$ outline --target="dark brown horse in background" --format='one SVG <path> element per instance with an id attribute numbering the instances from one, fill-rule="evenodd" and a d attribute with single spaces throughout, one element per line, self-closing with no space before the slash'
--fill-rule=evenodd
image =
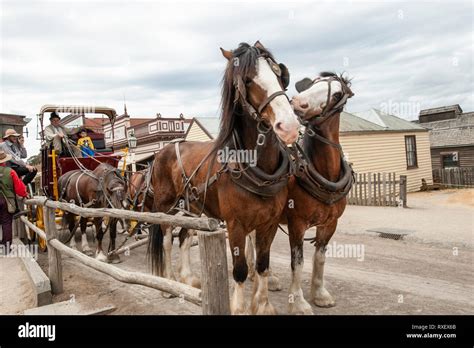
<path id="1" fill-rule="evenodd" d="M 204 189 L 197 192 L 199 200 L 192 202 L 191 208 L 195 212 L 204 212 L 207 216 L 225 220 L 227 225 L 230 247 L 233 259 L 233 276 L 235 283 L 231 304 L 232 313 L 243 313 L 247 311 L 244 299 L 244 284 L 249 270 L 245 258 L 245 236 L 255 230 L 256 234 L 257 260 L 256 266 L 257 272 L 251 309 L 252 313 L 275 313 L 268 299 L 268 269 L 270 254 L 270 249 L 277 227 L 278 220 L 284 208 L 287 196 L 286 181 L 279 191 L 264 199 L 257 194 L 250 192 L 238 184 L 239 177 L 232 177 L 232 173 L 240 173 L 236 165 L 223 163 L 218 160 L 217 151 L 239 142 L 241 150 L 251 151 L 259 144 L 258 151 L 257 170 L 269 177 L 281 167 L 282 159 L 280 141 L 289 144 L 295 141 L 298 134 L 299 124 L 287 98 L 284 94 L 285 82 L 277 72 L 285 66 L 276 64 L 270 52 L 258 42 L 253 46 L 242 44 L 232 52 L 221 49 L 224 56 L 228 61 L 223 80 L 221 126 L 219 135 L 215 142 L 183 142 L 179 144 L 169 144 L 155 156 L 152 180 L 154 192 L 154 211 L 168 212 L 175 206 L 177 201 L 186 190 L 183 179 L 191 177 L 190 183 L 194 188 L 204 185 Z M 156 226 L 152 230 L 149 247 L 154 272 L 172 279 L 171 260 L 171 226 Z M 190 259 L 181 261 L 181 267 L 187 268 L 186 272 L 190 271 Z M 208 185 L 208 180 L 211 175 L 216 178 L 214 184 Z M 268 129 L 264 137 L 259 135 L 262 128 Z"/>
<path id="2" fill-rule="evenodd" d="M 60 200 L 71 202 L 77 205 L 92 208 L 99 208 L 110 207 L 119 209 L 127 207 L 128 203 L 126 199 L 127 186 L 124 179 L 116 168 L 106 163 L 102 163 L 92 171 L 87 172 L 79 170 L 70 171 L 60 177 L 58 181 L 58 185 L 60 194 Z M 115 262 L 119 261 L 118 255 L 107 256 L 102 249 L 102 241 L 105 233 L 102 227 L 103 218 L 94 218 L 94 222 L 98 244 L 95 255 L 98 260 L 102 261 Z M 71 234 L 71 248 L 76 249 L 74 236 L 77 226 L 76 219 L 76 215 L 65 211 L 63 218 L 63 225 L 68 227 Z M 92 254 L 87 241 L 86 229 L 87 227 L 87 219 L 80 217 L 79 224 L 81 229 L 82 243 L 82 251 L 87 254 Z M 110 229 L 110 236 L 109 251 L 115 250 L 115 243 L 117 219 L 109 219 L 107 228 Z"/>
<path id="3" fill-rule="evenodd" d="M 317 233 L 314 240 L 315 248 L 311 286 L 311 301 L 316 305 L 322 307 L 334 306 L 334 300 L 323 284 L 326 247 L 335 231 L 338 220 L 343 213 L 346 205 L 346 195 L 352 184 L 352 170 L 343 158 L 342 148 L 339 143 L 339 132 L 340 114 L 348 98 L 353 96 L 348 80 L 331 73 L 322 73 L 314 80 L 307 78 L 297 83 L 296 88 L 300 93 L 292 98 L 292 104 L 296 113 L 302 120 L 306 127 L 301 149 L 307 162 L 300 175 L 290 178 L 288 188 L 288 197 L 289 203 L 284 210 L 284 220 L 287 220 L 290 241 L 291 255 L 292 282 L 290 288 L 289 312 L 297 314 L 312 314 L 312 309 L 309 303 L 304 299 L 301 284 L 301 278 L 304 260 L 303 255 L 304 232 L 312 226 L 317 226 Z M 317 189 L 318 184 L 324 189 Z M 317 185 L 312 184 L 317 181 Z"/>
<path id="4" fill-rule="evenodd" d="M 149 212 L 152 210 L 153 202 L 153 191 L 151 186 L 147 181 L 147 175 L 150 175 L 151 168 L 141 170 L 134 173 L 130 176 L 128 183 L 128 191 L 130 198 L 132 206 L 136 211 Z"/>

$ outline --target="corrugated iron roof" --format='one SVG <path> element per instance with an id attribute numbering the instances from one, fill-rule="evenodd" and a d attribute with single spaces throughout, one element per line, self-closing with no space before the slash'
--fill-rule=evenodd
<path id="1" fill-rule="evenodd" d="M 340 132 L 346 132 L 369 131 L 384 131 L 384 128 L 372 122 L 366 120 L 353 114 L 342 111 L 340 119 Z"/>
<path id="2" fill-rule="evenodd" d="M 353 113 L 356 116 L 366 120 L 379 126 L 385 130 L 390 131 L 400 131 L 407 130 L 405 131 L 418 130 L 425 130 L 425 128 L 417 124 L 408 121 L 393 115 L 388 114 L 382 111 L 375 109 L 371 109 L 366 111 Z"/>

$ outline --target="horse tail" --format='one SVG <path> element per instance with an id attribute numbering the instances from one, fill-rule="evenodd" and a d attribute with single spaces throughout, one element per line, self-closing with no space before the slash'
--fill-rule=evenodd
<path id="1" fill-rule="evenodd" d="M 163 263 L 164 259 L 163 254 L 164 254 L 163 249 L 163 243 L 164 237 L 161 225 L 155 224 L 150 226 L 150 232 L 148 244 L 148 255 L 150 262 L 152 273 L 155 275 L 162 276 L 164 264 Z"/>

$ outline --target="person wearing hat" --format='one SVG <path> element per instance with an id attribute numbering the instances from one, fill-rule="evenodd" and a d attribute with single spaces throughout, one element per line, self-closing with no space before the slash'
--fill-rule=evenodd
<path id="1" fill-rule="evenodd" d="M 17 133 L 14 129 L 7 129 L 3 138 L 4 142 L 0 145 L 0 149 L 7 154 L 11 155 L 12 159 L 6 164 L 13 169 L 17 173 L 19 177 L 23 177 L 23 183 L 27 185 L 32 182 L 37 173 L 37 169 L 33 166 L 29 165 L 21 159 L 26 157 L 26 149 L 19 144 L 18 140 L 21 135 Z"/>
<path id="2" fill-rule="evenodd" d="M 44 130 L 44 135 L 47 145 L 53 144 L 54 149 L 58 155 L 63 152 L 63 138 L 66 142 L 67 138 L 68 132 L 66 128 L 60 124 L 60 117 L 56 112 L 52 112 L 50 116 L 50 124 Z"/>
<path id="3" fill-rule="evenodd" d="M 54 149 L 58 155 L 62 154 L 67 156 L 69 154 L 68 147 L 64 144 L 66 144 L 68 140 L 68 136 L 71 132 L 67 128 L 60 124 L 60 117 L 56 112 L 52 112 L 50 116 L 50 124 L 44 130 L 44 136 L 48 147 L 52 144 Z M 81 153 L 79 149 L 73 145 L 68 146 L 74 153 L 75 157 L 80 157 Z"/>
<path id="4" fill-rule="evenodd" d="M 13 237 L 12 226 L 13 216 L 18 209 L 16 201 L 16 195 L 23 197 L 28 197 L 26 187 L 19 178 L 15 171 L 10 168 L 5 166 L 8 161 L 12 160 L 12 156 L 0 150 L 0 225 L 2 232 L 2 236 L 0 243 L 7 250 L 7 254 L 10 251 Z"/>

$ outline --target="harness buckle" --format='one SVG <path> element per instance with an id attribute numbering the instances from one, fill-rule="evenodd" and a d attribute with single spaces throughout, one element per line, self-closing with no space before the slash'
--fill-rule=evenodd
<path id="1" fill-rule="evenodd" d="M 306 132 L 310 137 L 314 137 L 316 134 L 312 128 L 308 127 L 306 128 Z"/>
<path id="2" fill-rule="evenodd" d="M 242 171 L 238 170 L 236 170 L 230 169 L 230 173 L 231 177 L 235 179 L 236 180 L 240 179 L 242 176 Z"/>
<path id="3" fill-rule="evenodd" d="M 271 129 L 271 127 L 267 126 L 263 121 L 259 121 L 257 124 L 257 129 L 259 133 L 263 133 L 264 134 L 268 133 Z"/>
<path id="4" fill-rule="evenodd" d="M 197 201 L 199 198 L 199 191 L 198 187 L 194 186 L 193 186 L 190 188 L 191 198 L 193 201 Z"/>
<path id="5" fill-rule="evenodd" d="M 264 134 L 260 133 L 261 134 L 258 134 L 257 140 L 256 142 L 257 146 L 263 146 L 266 140 L 266 136 Z"/>

